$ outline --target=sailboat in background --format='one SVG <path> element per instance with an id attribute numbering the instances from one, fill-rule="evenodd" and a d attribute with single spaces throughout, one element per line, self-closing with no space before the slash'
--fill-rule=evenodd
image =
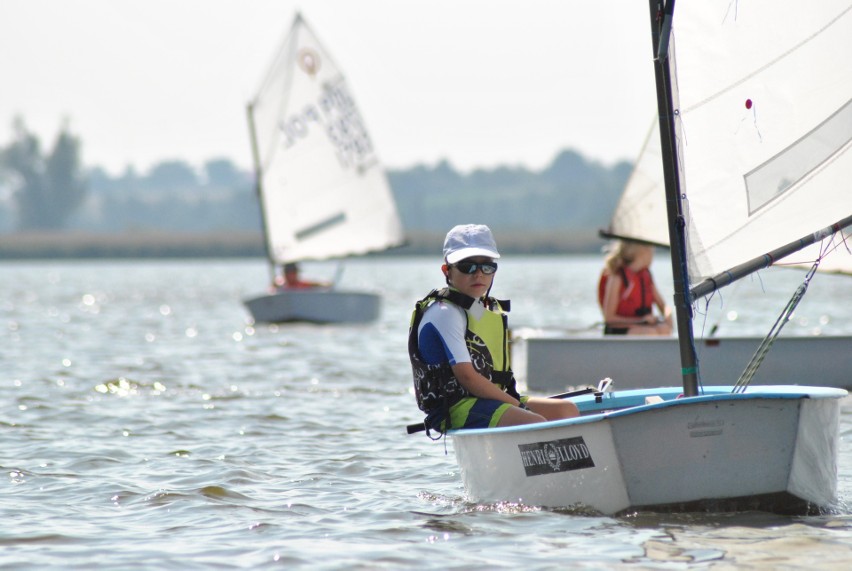
<path id="1" fill-rule="evenodd" d="M 601 333 L 567 333 L 561 330 L 519 328 L 513 332 L 512 355 L 516 377 L 533 392 L 559 392 L 596 383 L 601 373 L 601 363 L 605 363 L 604 373 L 624 389 L 645 388 L 661 382 L 678 383 L 678 370 L 663 366 L 677 359 L 679 351 L 677 338 L 672 336 L 647 336 L 605 335 Z M 771 351 L 763 361 L 752 380 L 752 384 L 801 384 L 816 379 L 824 386 L 852 389 L 852 335 L 786 335 L 776 337 Z M 659 130 L 649 133 L 607 229 L 601 233 L 606 237 L 630 240 L 666 248 L 670 247 L 668 241 Z M 709 334 L 697 340 L 703 381 L 715 384 L 737 376 L 761 344 L 762 338 L 751 335 L 733 334 L 715 335 L 715 326 Z M 852 256 L 827 256 L 820 264 L 818 272 L 852 276 Z M 767 271 L 788 272 L 804 266 L 784 265 Z M 721 201 L 715 205 L 723 209 L 726 205 Z"/>
<path id="2" fill-rule="evenodd" d="M 724 67 L 696 80 L 694 104 L 682 110 L 687 113 L 718 105 L 714 102 L 726 97 L 727 130 L 711 139 L 697 139 L 705 133 L 690 123 L 681 152 L 703 157 L 698 165 L 693 159 L 688 163 L 689 175 L 718 188 L 698 205 L 714 221 L 693 233 L 701 243 L 712 239 L 708 236 L 736 232 L 737 242 L 727 248 L 736 251 L 748 248 L 757 255 L 775 229 L 767 222 L 748 229 L 733 213 L 742 212 L 753 218 L 768 220 L 765 210 L 785 210 L 770 223 L 787 226 L 799 224 L 803 203 L 783 198 L 784 187 L 800 179 L 818 176 L 823 167 L 808 168 L 831 150 L 848 142 L 852 110 L 840 107 L 835 117 L 796 144 L 791 144 L 787 153 L 750 172 L 742 170 L 743 146 L 768 147 L 772 139 L 798 140 L 807 114 L 804 109 L 821 109 L 824 95 L 800 83 L 794 95 L 795 107 L 780 121 L 773 121 L 772 94 L 762 91 L 746 92 L 738 80 L 747 78 L 751 72 L 727 61 Z M 517 377 L 534 391 L 559 391 L 596 382 L 601 363 L 606 363 L 606 373 L 622 388 L 643 388 L 660 381 L 660 366 L 678 356 L 678 341 L 675 337 L 579 335 L 528 329 L 517 331 L 512 345 Z M 658 128 L 651 128 L 604 236 L 669 248 L 669 243 L 660 133 Z M 781 335 L 774 342 L 774 346 L 753 379 L 752 384 L 806 383 L 817 378 L 821 385 L 852 389 L 852 335 Z M 703 380 L 715 384 L 738 374 L 761 344 L 761 338 L 749 335 L 715 335 L 715 327 L 698 344 Z M 852 275 L 852 255 L 827 256 L 818 267 L 819 272 Z M 848 197 L 852 192 L 844 181 L 852 180 L 852 167 L 847 160 L 831 166 L 838 188 Z M 737 10 L 747 19 L 753 7 L 732 3 L 729 11 L 718 16 L 730 23 L 738 20 Z M 736 186 L 732 198 L 722 194 L 733 179 L 742 178 L 746 192 Z M 852 38 L 837 39 L 836 54 L 852 50 Z M 842 201 L 825 203 L 828 212 L 845 214 Z M 814 260 L 819 254 L 812 249 L 796 256 L 801 260 Z M 767 54 L 768 75 L 778 68 L 772 55 Z M 677 371 L 672 369 L 667 380 L 677 382 Z M 688 72 L 687 81 L 703 72 Z M 732 39 L 720 36 L 713 41 L 728 42 Z M 724 246 L 715 244 L 707 250 L 717 251 Z M 810 40 L 803 37 L 800 52 Z M 698 203 L 690 196 L 688 208 Z M 693 69 L 703 70 L 700 60 Z M 697 169 L 702 168 L 702 179 L 698 179 Z M 705 32 L 689 30 L 691 36 Z"/>
<path id="3" fill-rule="evenodd" d="M 273 283 L 283 265 L 309 260 L 326 260 L 382 251 L 404 243 L 401 221 L 385 174 L 343 74 L 301 15 L 297 13 L 284 42 L 254 99 L 248 104 L 248 117 L 265 242 Z M 276 287 L 270 292 L 244 301 L 255 322 L 307 321 L 319 323 L 368 322 L 376 319 L 380 311 L 380 297 L 377 293 L 340 290 L 333 284 L 328 287 L 300 288 Z"/>
<path id="4" fill-rule="evenodd" d="M 727 0 L 682 3 L 675 13 L 673 0 L 649 0 L 667 214 L 676 306 L 682 386 L 611 392 L 603 385 L 594 393 L 573 398 L 582 414 L 577 418 L 521 426 L 450 431 L 466 490 L 473 501 L 513 501 L 554 507 L 583 506 L 611 515 L 641 509 L 684 510 L 759 509 L 787 513 L 811 513 L 831 506 L 836 496 L 840 401 L 849 393 L 837 388 L 801 386 L 751 386 L 748 377 L 726 386 L 701 386 L 692 330 L 692 301 L 798 251 L 814 260 L 852 255 L 845 247 L 845 229 L 852 226 L 852 194 L 848 189 L 852 154 L 852 67 L 834 65 L 837 55 L 849 53 L 852 40 L 852 4 L 847 0 L 824 0 L 803 11 L 797 3 L 760 0 L 743 3 L 738 14 L 727 12 L 738 5 Z M 744 100 L 759 104 L 762 114 L 761 132 L 736 130 Z M 810 93 L 820 94 L 815 105 L 802 105 Z M 728 207 L 721 217 L 717 201 Z"/>

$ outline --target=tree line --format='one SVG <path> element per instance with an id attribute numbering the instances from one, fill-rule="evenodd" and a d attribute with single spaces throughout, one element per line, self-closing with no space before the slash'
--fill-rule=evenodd
<path id="1" fill-rule="evenodd" d="M 64 125 L 49 152 L 45 153 L 38 138 L 27 130 L 22 118 L 16 118 L 13 123 L 14 140 L 0 152 L 0 182 L 11 189 L 12 200 L 16 209 L 18 227 L 22 229 L 52 229 L 62 227 L 70 214 L 80 205 L 86 194 L 87 189 L 86 182 L 80 167 L 80 140 L 69 133 L 68 128 Z"/>
<path id="2" fill-rule="evenodd" d="M 82 140 L 63 123 L 53 143 L 46 149 L 20 118 L 15 118 L 13 139 L 0 149 L 0 233 L 43 231 L 57 232 L 80 231 L 109 234 L 138 233 L 261 233 L 260 212 L 254 190 L 253 174 L 242 170 L 227 158 L 209 159 L 199 171 L 181 160 L 163 161 L 142 174 L 129 165 L 119 176 L 112 176 L 100 167 L 85 167 L 81 161 Z M 419 165 L 408 169 L 388 170 L 388 177 L 406 231 L 414 237 L 442 235 L 453 224 L 480 221 L 518 241 L 570 235 L 586 244 L 606 224 L 633 166 L 625 161 L 609 167 L 587 159 L 575 151 L 565 150 L 542 170 L 506 166 L 461 173 L 446 160 L 434 166 Z"/>

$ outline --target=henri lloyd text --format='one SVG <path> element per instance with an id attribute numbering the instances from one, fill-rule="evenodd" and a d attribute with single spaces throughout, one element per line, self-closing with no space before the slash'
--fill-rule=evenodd
<path id="1" fill-rule="evenodd" d="M 524 468 L 527 476 L 531 476 L 561 472 L 593 467 L 595 466 L 589 450 L 582 437 L 572 438 L 518 445 Z"/>

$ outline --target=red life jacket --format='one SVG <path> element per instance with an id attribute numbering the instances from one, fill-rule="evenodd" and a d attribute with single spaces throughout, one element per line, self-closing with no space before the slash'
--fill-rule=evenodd
<path id="1" fill-rule="evenodd" d="M 622 266 L 618 271 L 622 278 L 622 287 L 620 291 L 619 301 L 616 311 L 617 316 L 634 317 L 650 314 L 652 310 L 653 300 L 653 283 L 650 271 L 647 267 L 636 272 Z M 601 275 L 598 290 L 598 297 L 599 305 L 603 308 L 604 296 L 609 275 L 604 271 Z"/>

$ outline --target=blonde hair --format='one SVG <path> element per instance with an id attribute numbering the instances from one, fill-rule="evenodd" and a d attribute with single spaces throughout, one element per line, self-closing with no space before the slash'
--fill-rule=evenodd
<path id="1" fill-rule="evenodd" d="M 634 261 L 639 253 L 647 249 L 653 249 L 650 245 L 629 241 L 618 240 L 614 243 L 605 259 L 605 267 L 610 274 L 616 273 L 619 269 L 629 265 Z"/>

